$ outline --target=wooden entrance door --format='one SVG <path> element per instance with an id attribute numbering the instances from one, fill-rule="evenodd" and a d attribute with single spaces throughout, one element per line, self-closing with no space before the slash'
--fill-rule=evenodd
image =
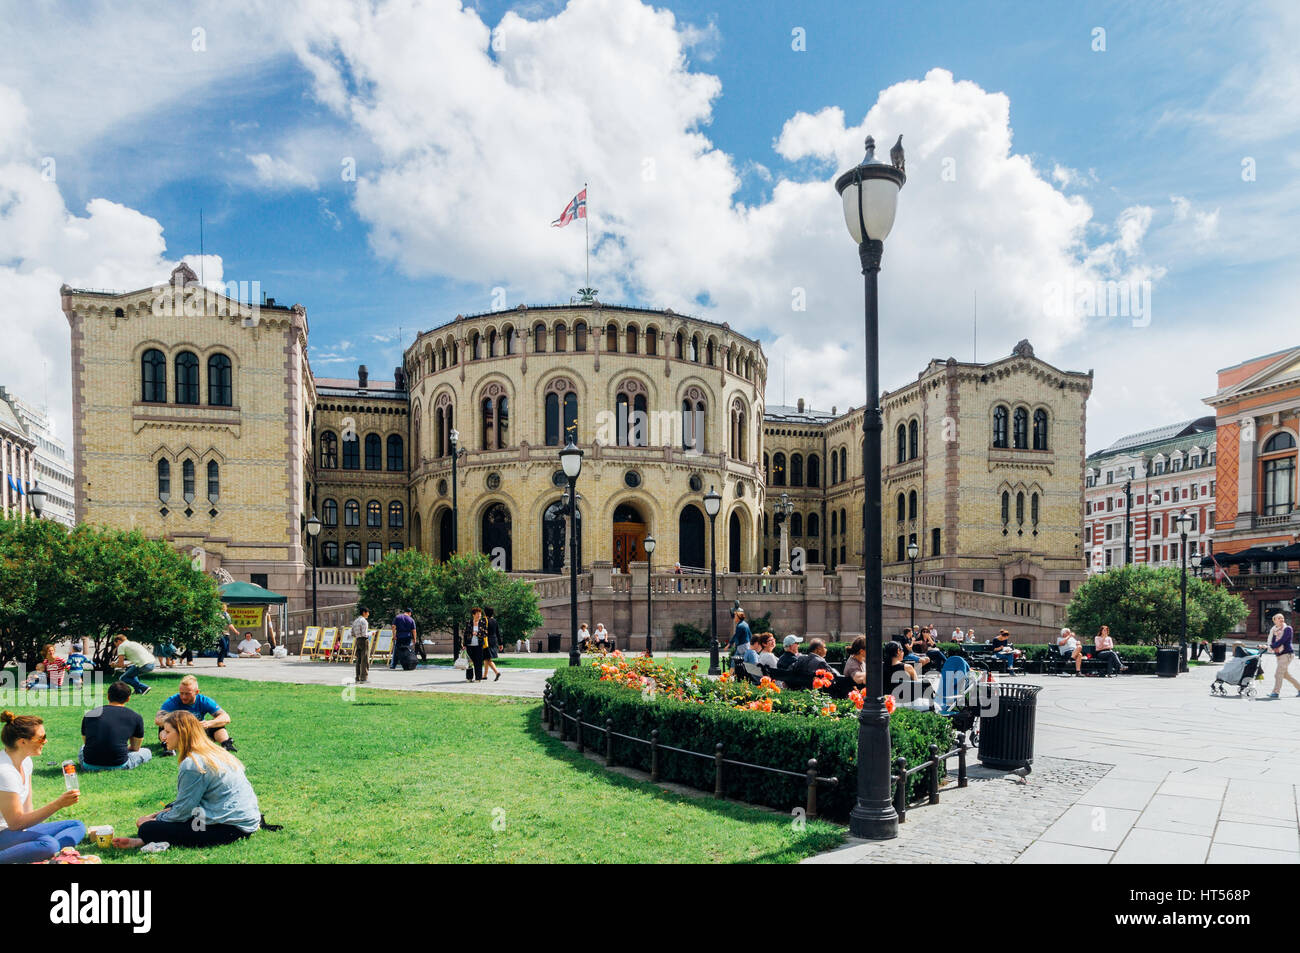
<path id="1" fill-rule="evenodd" d="M 640 544 L 645 535 L 645 525 L 641 523 L 613 523 L 613 564 L 623 573 L 628 573 L 630 561 L 644 561 L 646 557 Z"/>

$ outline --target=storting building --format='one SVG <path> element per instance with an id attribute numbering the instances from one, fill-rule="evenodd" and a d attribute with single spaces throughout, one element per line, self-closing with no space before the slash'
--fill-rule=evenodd
<path id="1" fill-rule="evenodd" d="M 77 520 L 143 529 L 240 578 L 286 593 L 299 611 L 310 599 L 313 554 L 305 523 L 320 518 L 316 570 L 322 604 L 354 602 L 358 574 L 388 554 L 411 546 L 445 559 L 456 548 L 489 553 L 503 569 L 535 579 L 549 621 L 567 618 L 569 529 L 558 450 L 571 441 L 584 451 L 576 517 L 583 616 L 625 633 L 644 631 L 647 583 L 656 594 L 655 637 L 666 641 L 674 622 L 707 620 L 708 578 L 697 574 L 717 555 L 720 611 L 737 598 L 785 631 L 845 635 L 861 630 L 862 412 L 765 406 L 767 363 L 760 343 L 721 324 L 674 313 L 585 302 L 457 317 L 416 337 L 389 379 L 314 378 L 307 358 L 307 309 L 243 302 L 205 290 L 183 264 L 164 287 L 121 293 L 62 288 L 62 307 L 72 327 Z M 1021 343 L 1010 356 L 986 365 L 934 360 L 910 384 L 885 396 L 885 540 L 887 623 L 894 625 L 911 596 L 909 544 L 916 544 L 918 621 L 1017 626 L 1028 637 L 1047 637 L 1084 568 L 1081 541 L 1084 419 L 1092 375 L 1056 370 Z M 654 579 L 647 578 L 645 539 L 655 537 Z M 711 489 L 722 498 L 712 522 L 703 503 Z"/>

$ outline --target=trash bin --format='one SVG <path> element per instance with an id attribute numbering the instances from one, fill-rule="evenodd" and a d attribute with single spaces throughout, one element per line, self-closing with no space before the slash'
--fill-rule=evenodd
<path id="1" fill-rule="evenodd" d="M 1161 677 L 1174 677 L 1178 674 L 1180 659 L 1180 650 L 1176 647 L 1163 647 L 1157 649 L 1156 658 L 1156 676 Z"/>
<path id="2" fill-rule="evenodd" d="M 1226 643 L 1220 642 L 1215 642 L 1211 648 L 1211 660 L 1215 663 L 1223 663 L 1226 659 L 1226 651 L 1227 647 Z"/>
<path id="3" fill-rule="evenodd" d="M 980 686 L 981 713 L 979 727 L 978 757 L 981 764 L 994 769 L 1011 770 L 1031 766 L 1033 758 L 1036 712 L 1036 697 L 1042 686 L 998 683 Z"/>
<path id="4" fill-rule="evenodd" d="M 550 653 L 557 653 L 562 651 L 561 645 L 562 635 L 559 633 L 547 633 L 547 651 Z"/>

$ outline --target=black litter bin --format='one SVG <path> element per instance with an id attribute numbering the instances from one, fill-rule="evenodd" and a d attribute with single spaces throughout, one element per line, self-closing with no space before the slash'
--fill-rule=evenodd
<path id="1" fill-rule="evenodd" d="M 980 712 L 978 755 L 980 763 L 994 769 L 1011 770 L 1031 766 L 1033 758 L 1036 712 L 1036 697 L 1042 686 L 1002 683 L 980 686 L 981 704 L 988 707 Z"/>
<path id="2" fill-rule="evenodd" d="M 1156 658 L 1156 676 L 1161 677 L 1174 677 L 1178 674 L 1180 658 L 1180 650 L 1175 647 L 1163 647 L 1157 649 Z"/>
<path id="3" fill-rule="evenodd" d="M 552 653 L 557 653 L 562 651 L 561 645 L 562 635 L 559 633 L 547 633 L 547 652 Z"/>
<path id="4" fill-rule="evenodd" d="M 1215 642 L 1211 648 L 1211 660 L 1215 663 L 1223 663 L 1226 659 L 1226 651 L 1227 647 L 1226 643 L 1220 642 Z"/>

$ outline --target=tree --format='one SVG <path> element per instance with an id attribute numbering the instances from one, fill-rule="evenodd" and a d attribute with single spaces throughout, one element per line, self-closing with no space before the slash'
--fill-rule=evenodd
<path id="1" fill-rule="evenodd" d="M 358 581 L 359 605 L 370 609 L 373 619 L 386 619 L 394 616 L 403 609 L 411 609 L 419 623 L 427 626 L 438 615 L 441 594 L 436 585 L 435 574 L 436 565 L 430 555 L 413 549 L 409 549 L 396 553 L 391 553 L 365 571 Z"/>
<path id="2" fill-rule="evenodd" d="M 1068 624 L 1086 639 L 1095 635 L 1102 625 L 1108 625 L 1117 644 L 1165 644 L 1178 641 L 1182 617 L 1180 591 L 1181 570 L 1170 567 L 1156 568 L 1141 564 L 1131 564 L 1094 575 L 1078 589 L 1067 610 Z M 1240 597 L 1189 574 L 1187 580 L 1187 631 L 1189 639 L 1212 641 L 1223 638 L 1247 615 L 1247 608 Z"/>
<path id="3" fill-rule="evenodd" d="M 44 644 L 64 638 L 70 596 L 67 531 L 63 524 L 35 519 L 0 519 L 0 671 L 13 661 L 21 663 L 30 669 L 39 662 Z"/>

